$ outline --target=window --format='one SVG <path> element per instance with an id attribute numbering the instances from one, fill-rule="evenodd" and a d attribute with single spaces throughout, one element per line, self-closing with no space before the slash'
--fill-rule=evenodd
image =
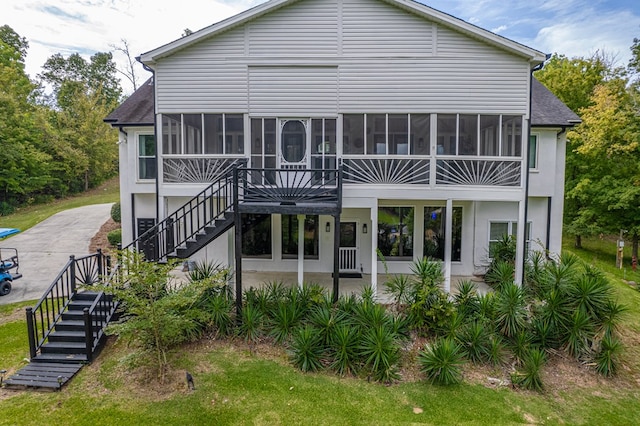
<path id="1" fill-rule="evenodd" d="M 260 169 L 276 169 L 276 118 L 255 118 L 251 120 L 251 143 L 250 147 L 251 153 L 251 168 Z M 275 183 L 275 175 L 272 171 L 265 173 L 252 173 L 251 178 L 253 183 L 260 184 Z"/>
<path id="2" fill-rule="evenodd" d="M 343 154 L 364 154 L 364 115 L 361 114 L 343 115 Z"/>
<path id="3" fill-rule="evenodd" d="M 456 147 L 457 143 L 457 116 L 454 114 L 438 114 L 437 121 L 437 154 L 442 155 L 457 155 L 457 151 Z"/>
<path id="4" fill-rule="evenodd" d="M 428 206 L 424 208 L 424 249 L 423 256 L 434 258 L 444 261 L 445 239 L 446 209 L 444 206 Z M 451 261 L 460 261 L 461 257 L 462 217 L 462 207 L 453 207 L 452 228 L 452 240 Z"/>
<path id="5" fill-rule="evenodd" d="M 378 248 L 385 258 L 393 260 L 411 260 L 413 256 L 414 207 L 379 207 L 378 212 Z"/>
<path id="6" fill-rule="evenodd" d="M 244 153 L 244 120 L 242 114 L 162 114 L 162 145 L 164 154 L 192 155 L 205 154 L 237 155 Z"/>
<path id="7" fill-rule="evenodd" d="M 493 252 L 493 247 L 506 235 L 511 236 L 515 242 L 517 231 L 517 222 L 511 221 L 498 221 L 489 223 L 489 253 Z M 528 221 L 525 231 L 525 235 L 526 245 L 525 249 L 528 254 L 530 247 L 530 240 L 532 223 Z"/>
<path id="8" fill-rule="evenodd" d="M 261 258 L 266 258 L 270 259 L 272 257 L 271 216 L 267 214 L 242 214 L 241 218 L 242 228 L 242 255 L 246 257 Z"/>
<path id="9" fill-rule="evenodd" d="M 499 156 L 500 115 L 480 115 L 480 156 Z"/>
<path id="10" fill-rule="evenodd" d="M 359 155 L 429 155 L 430 149 L 430 114 L 344 114 L 343 119 L 343 153 L 348 155 L 352 154 Z"/>
<path id="11" fill-rule="evenodd" d="M 326 118 L 320 119 L 312 119 L 311 134 L 311 142 L 312 168 L 317 169 L 336 169 L 336 119 Z"/>
<path id="12" fill-rule="evenodd" d="M 298 220 L 297 215 L 282 215 L 282 255 L 283 259 L 298 259 Z M 304 227 L 304 259 L 319 259 L 319 216 L 305 216 Z"/>
<path id="13" fill-rule="evenodd" d="M 531 135 L 529 140 L 529 144 L 528 163 L 530 169 L 537 169 L 537 165 L 538 143 L 538 139 L 537 135 Z"/>
<path id="14" fill-rule="evenodd" d="M 514 156 L 518 157 L 521 156 L 522 134 L 522 116 L 502 116 L 502 145 L 501 156 Z"/>
<path id="15" fill-rule="evenodd" d="M 155 179 L 157 176 L 156 160 L 155 151 L 156 150 L 155 143 L 155 135 L 138 135 L 138 179 L 143 180 Z"/>

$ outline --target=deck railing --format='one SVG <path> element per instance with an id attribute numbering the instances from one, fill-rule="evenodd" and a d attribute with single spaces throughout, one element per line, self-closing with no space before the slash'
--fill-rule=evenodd
<path id="1" fill-rule="evenodd" d="M 72 255 L 65 266 L 52 283 L 38 302 L 32 307 L 26 308 L 26 316 L 31 359 L 35 357 L 54 329 L 57 322 L 61 320 L 62 315 L 77 292 L 79 285 L 89 285 L 101 282 L 105 274 L 109 274 L 111 265 L 110 257 L 98 250 L 97 253 L 77 258 Z"/>

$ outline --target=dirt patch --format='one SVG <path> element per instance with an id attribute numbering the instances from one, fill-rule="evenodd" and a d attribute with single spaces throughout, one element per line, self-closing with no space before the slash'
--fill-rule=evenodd
<path id="1" fill-rule="evenodd" d="M 89 253 L 95 253 L 98 248 L 102 249 L 103 253 L 108 254 L 116 250 L 111 246 L 107 238 L 108 233 L 112 231 L 120 228 L 120 224 L 114 221 L 110 217 L 101 227 L 91 240 L 89 247 Z"/>

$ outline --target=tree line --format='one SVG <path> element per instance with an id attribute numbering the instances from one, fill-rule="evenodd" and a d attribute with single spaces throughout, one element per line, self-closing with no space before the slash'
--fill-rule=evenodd
<path id="1" fill-rule="evenodd" d="M 631 46 L 632 58 L 626 66 L 617 66 L 614 59 L 603 52 L 597 52 L 590 57 L 569 58 L 555 54 L 535 76 L 571 109 L 581 117 L 582 122 L 567 134 L 568 139 L 565 182 L 564 230 L 575 239 L 575 246 L 580 248 L 583 236 L 623 233 L 624 237 L 632 241 L 632 255 L 637 257 L 640 232 L 640 39 L 635 38 Z"/>
<path id="2" fill-rule="evenodd" d="M 117 131 L 102 121 L 121 101 L 122 89 L 116 75 L 117 70 L 111 52 L 97 52 L 87 61 L 76 52 L 65 59 L 60 53 L 50 56 L 42 67 L 43 71 L 33 80 L 25 73 L 25 60 L 28 50 L 28 42 L 7 25 L 0 26 L 0 215 L 12 213 L 17 207 L 46 201 L 91 189 L 118 173 Z"/>

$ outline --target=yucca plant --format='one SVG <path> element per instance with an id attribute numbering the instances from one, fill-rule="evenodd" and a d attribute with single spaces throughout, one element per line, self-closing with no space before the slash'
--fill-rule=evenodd
<path id="1" fill-rule="evenodd" d="M 391 279 L 384 282 L 384 286 L 385 288 L 384 293 L 392 296 L 397 310 L 404 304 L 408 303 L 411 286 L 411 281 L 408 275 L 396 274 Z"/>
<path id="2" fill-rule="evenodd" d="M 296 329 L 293 334 L 291 341 L 289 355 L 293 364 L 303 372 L 316 371 L 322 368 L 322 360 L 324 353 L 324 347 L 322 343 L 321 338 L 316 329 L 309 325 L 305 325 Z"/>
<path id="3" fill-rule="evenodd" d="M 512 337 L 523 330 L 526 325 L 527 315 L 525 295 L 523 290 L 519 285 L 512 283 L 502 285 L 496 297 L 496 323 L 499 331 L 507 337 Z"/>
<path id="4" fill-rule="evenodd" d="M 505 347 L 504 343 L 502 339 L 499 335 L 495 334 L 490 334 L 488 342 L 488 348 L 487 361 L 491 364 L 495 366 L 503 364 L 505 357 Z"/>
<path id="5" fill-rule="evenodd" d="M 453 311 L 450 317 L 448 317 L 447 321 L 443 322 L 442 326 L 436 330 L 435 330 L 440 337 L 444 337 L 456 340 L 455 339 L 459 336 L 463 329 L 466 324 L 465 318 L 457 311 Z"/>
<path id="6" fill-rule="evenodd" d="M 359 359 L 358 352 L 360 336 L 360 332 L 358 327 L 354 327 L 345 323 L 346 324 L 339 324 L 332 330 L 329 348 L 329 357 L 331 360 L 330 368 L 335 371 L 340 375 L 352 374 L 356 373 L 358 369 Z"/>
<path id="7" fill-rule="evenodd" d="M 609 301 L 612 297 L 612 289 L 606 278 L 598 273 L 595 274 L 586 272 L 583 276 L 573 282 L 567 289 L 567 297 L 572 306 L 588 315 L 594 320 L 600 320 L 603 316 Z"/>
<path id="8" fill-rule="evenodd" d="M 238 334 L 245 339 L 245 340 L 249 345 L 251 352 L 254 344 L 259 339 L 262 334 L 264 316 L 261 310 L 257 307 L 248 303 L 241 309 L 241 322 L 238 328 Z"/>
<path id="9" fill-rule="evenodd" d="M 414 288 L 419 289 L 422 287 L 439 287 L 444 281 L 444 274 L 442 270 L 442 262 L 425 257 L 421 258 L 423 259 L 416 260 L 411 264 L 410 268 L 417 282 Z"/>
<path id="10" fill-rule="evenodd" d="M 387 327 L 391 325 L 392 321 L 392 316 L 387 311 L 384 306 L 367 302 L 360 302 L 354 306 L 352 318 L 356 323 L 365 328 L 370 327 L 377 327 L 382 326 Z"/>
<path id="11" fill-rule="evenodd" d="M 289 338 L 294 328 L 299 324 L 302 317 L 303 308 L 300 303 L 292 303 L 289 301 L 284 300 L 279 302 L 269 315 L 270 319 L 269 323 L 270 329 L 270 335 L 275 339 L 276 343 L 282 343 Z"/>
<path id="12" fill-rule="evenodd" d="M 475 317 L 478 313 L 479 309 L 479 304 L 477 287 L 471 280 L 461 280 L 457 286 L 458 291 L 454 298 L 454 303 L 458 312 L 463 318 L 468 319 Z"/>
<path id="13" fill-rule="evenodd" d="M 595 357 L 596 371 L 602 375 L 608 377 L 615 375 L 617 371 L 618 357 L 622 350 L 622 344 L 618 339 L 609 335 L 605 335 L 600 342 L 600 347 L 598 352 Z"/>
<path id="14" fill-rule="evenodd" d="M 451 385 L 460 383 L 462 379 L 461 367 L 463 363 L 463 358 L 462 349 L 459 344 L 450 339 L 441 339 L 436 340 L 433 344 L 427 346 L 419 353 L 418 358 L 421 370 L 432 383 L 443 385 Z"/>
<path id="15" fill-rule="evenodd" d="M 613 337 L 618 330 L 620 322 L 623 317 L 628 310 L 627 307 L 611 299 L 607 301 L 607 303 L 602 311 L 600 327 L 597 334 L 602 337 Z"/>
<path id="16" fill-rule="evenodd" d="M 489 257 L 495 261 L 502 261 L 512 263 L 514 263 L 516 258 L 516 251 L 517 247 L 515 239 L 511 235 L 505 234 L 496 242 L 490 247 L 489 253 Z"/>
<path id="17" fill-rule="evenodd" d="M 535 332 L 539 340 L 543 347 L 558 347 L 564 334 L 565 335 L 571 321 L 571 307 L 567 302 L 565 294 L 556 288 L 551 290 L 546 293 L 546 297 L 541 305 L 536 309 L 534 323 Z"/>
<path id="18" fill-rule="evenodd" d="M 567 351 L 573 356 L 577 358 L 587 354 L 591 348 L 591 343 L 594 336 L 593 320 L 588 313 L 582 310 L 576 310 L 571 317 L 568 330 L 565 336 L 565 343 Z"/>
<path id="19" fill-rule="evenodd" d="M 232 300 L 228 298 L 225 294 L 219 294 L 209 299 L 207 304 L 206 309 L 210 316 L 212 325 L 218 334 L 225 335 L 230 334 L 233 329 L 233 320 L 232 316 L 233 304 Z"/>
<path id="20" fill-rule="evenodd" d="M 494 261 L 486 274 L 484 280 L 498 289 L 506 285 L 513 284 L 515 277 L 515 267 L 513 263 L 502 260 Z"/>
<path id="21" fill-rule="evenodd" d="M 508 341 L 509 347 L 515 358 L 517 363 L 520 364 L 522 363 L 526 355 L 532 347 L 532 343 L 533 337 L 529 332 L 525 330 L 521 330 Z"/>
<path id="22" fill-rule="evenodd" d="M 362 333 L 361 340 L 358 349 L 360 357 L 363 359 L 365 367 L 367 368 L 374 379 L 381 382 L 390 382 L 398 377 L 397 368 L 400 357 L 399 346 L 393 333 L 389 328 L 383 325 L 379 325 L 365 329 Z"/>
<path id="23" fill-rule="evenodd" d="M 484 319 L 491 322 L 495 321 L 496 313 L 496 293 L 491 292 L 486 294 L 478 296 L 478 316 L 480 319 Z"/>
<path id="24" fill-rule="evenodd" d="M 314 326 L 321 339 L 322 343 L 326 345 L 329 344 L 334 330 L 339 324 L 345 321 L 346 315 L 344 312 L 332 308 L 325 305 L 318 305 L 311 309 L 308 319 L 310 324 Z"/>
<path id="25" fill-rule="evenodd" d="M 522 365 L 520 370 L 512 376 L 512 382 L 526 389 L 539 391 L 543 391 L 543 385 L 540 373 L 546 361 L 546 357 L 545 352 L 541 349 L 535 348 L 531 348 L 523 357 Z"/>
<path id="26" fill-rule="evenodd" d="M 466 325 L 466 326 L 459 335 L 457 339 L 463 349 L 465 357 L 469 360 L 475 363 L 481 363 L 487 361 L 489 358 L 489 331 L 484 322 L 476 320 Z"/>

